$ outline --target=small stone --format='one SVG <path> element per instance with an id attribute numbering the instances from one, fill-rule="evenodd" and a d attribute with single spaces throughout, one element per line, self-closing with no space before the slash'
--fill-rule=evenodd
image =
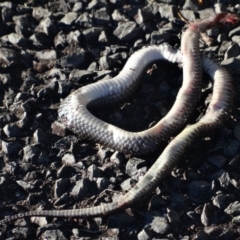
<path id="1" fill-rule="evenodd" d="M 179 193 L 180 194 L 174 193 L 170 195 L 171 205 L 172 208 L 177 211 L 181 211 L 183 210 L 187 211 L 189 207 L 189 202 L 187 197 Z"/>
<path id="2" fill-rule="evenodd" d="M 69 80 L 70 79 L 75 82 L 81 82 L 86 80 L 90 80 L 94 75 L 95 74 L 90 71 L 86 70 L 73 69 L 70 74 L 69 76 Z"/>
<path id="3" fill-rule="evenodd" d="M 63 232 L 58 229 L 50 229 L 52 230 L 47 230 L 42 233 L 39 237 L 42 239 L 61 240 L 59 239 L 63 240 L 67 240 L 64 235 Z"/>
<path id="4" fill-rule="evenodd" d="M 34 139 L 35 144 L 36 143 L 39 143 L 43 145 L 44 146 L 48 146 L 50 144 L 51 136 L 47 133 L 46 133 L 42 130 L 41 129 L 37 129 L 34 133 L 33 135 Z"/>
<path id="5" fill-rule="evenodd" d="M 104 57 L 101 57 L 99 61 L 99 65 L 101 66 L 101 69 L 106 70 L 111 69 L 114 65 L 115 63 L 113 59 L 107 56 L 102 56 Z"/>
<path id="6" fill-rule="evenodd" d="M 113 34 L 119 39 L 123 41 L 132 41 L 137 37 L 140 32 L 140 29 L 135 22 L 131 21 L 129 21 L 125 23 L 119 23 L 118 27 L 114 30 Z"/>
<path id="7" fill-rule="evenodd" d="M 103 7 L 107 7 L 107 3 L 106 0 L 91 0 L 88 4 L 87 8 L 88 10 L 95 9 Z"/>
<path id="8" fill-rule="evenodd" d="M 236 201 L 232 203 L 223 211 L 226 213 L 230 215 L 231 215 L 235 216 L 240 215 L 240 205 L 239 201 Z"/>
<path id="9" fill-rule="evenodd" d="M 89 178 L 91 181 L 95 178 L 98 178 L 102 176 L 102 171 L 94 164 L 92 164 L 92 165 L 88 167 L 87 171 Z"/>
<path id="10" fill-rule="evenodd" d="M 237 216 L 232 218 L 232 223 L 237 224 L 239 225 L 240 223 L 240 216 Z"/>
<path id="11" fill-rule="evenodd" d="M 76 68 L 81 67 L 85 60 L 85 51 L 82 49 L 77 49 L 77 50 L 70 54 L 61 58 L 60 61 L 61 66 L 64 68 Z"/>
<path id="12" fill-rule="evenodd" d="M 240 154 L 236 154 L 233 159 L 229 162 L 229 165 L 236 168 L 239 168 L 240 164 Z"/>
<path id="13" fill-rule="evenodd" d="M 73 22 L 77 19 L 78 15 L 76 12 L 70 12 L 66 13 L 64 17 L 60 20 L 60 23 L 68 26 L 69 25 L 73 24 Z"/>
<path id="14" fill-rule="evenodd" d="M 227 189 L 229 185 L 230 181 L 230 178 L 228 172 L 225 172 L 225 171 L 221 169 L 222 170 L 220 170 L 212 175 L 211 178 L 211 180 L 218 180 L 220 184 L 222 187 Z"/>
<path id="15" fill-rule="evenodd" d="M 46 17 L 48 18 L 44 18 L 35 29 L 36 32 L 38 32 L 46 34 L 48 36 L 54 36 L 57 30 L 51 19 L 52 18 Z"/>
<path id="16" fill-rule="evenodd" d="M 197 11 L 199 12 L 198 13 L 200 17 L 200 19 L 205 19 L 211 17 L 209 16 L 214 16 L 215 14 L 214 9 L 212 8 L 206 8 L 202 10 Z"/>
<path id="17" fill-rule="evenodd" d="M 209 195 L 209 193 L 211 186 L 208 182 L 204 181 L 195 181 L 191 182 L 188 186 L 188 194 L 190 198 L 195 198 L 193 199 L 200 198 L 204 198 Z"/>
<path id="18" fill-rule="evenodd" d="M 156 44 L 156 45 L 160 44 L 164 42 L 166 42 L 170 39 L 172 35 L 168 32 L 157 31 L 153 31 L 151 35 L 151 43 L 152 45 Z"/>
<path id="19" fill-rule="evenodd" d="M 158 196 L 153 196 L 153 197 L 150 201 L 149 205 L 148 210 L 154 211 L 158 211 L 162 208 L 165 208 L 167 205 L 166 201 L 165 201 L 161 198 Z"/>
<path id="20" fill-rule="evenodd" d="M 87 27 L 85 26 L 92 27 L 93 24 L 92 15 L 88 14 L 90 13 L 84 12 L 77 18 L 76 22 L 75 20 L 76 25 L 77 25 L 81 27 Z M 86 29 L 87 33 L 88 32 L 87 30 L 89 29 Z M 86 35 L 86 32 L 85 33 Z"/>
<path id="21" fill-rule="evenodd" d="M 219 47 L 218 54 L 220 55 L 224 55 L 227 50 L 232 44 L 232 42 L 230 41 L 223 41 L 221 44 L 220 49 Z"/>
<path id="22" fill-rule="evenodd" d="M 203 210 L 201 216 L 201 221 L 204 226 L 209 226 L 211 224 L 212 218 L 214 214 L 213 206 L 209 203 L 208 203 L 204 205 Z"/>
<path id="23" fill-rule="evenodd" d="M 143 229 L 138 233 L 137 238 L 139 240 L 148 240 L 152 239 L 152 235 L 151 231 L 147 231 L 147 229 Z"/>
<path id="24" fill-rule="evenodd" d="M 208 240 L 209 239 L 207 234 L 202 230 L 201 230 L 195 234 L 194 239 L 195 240 Z"/>
<path id="25" fill-rule="evenodd" d="M 16 33 L 20 35 L 27 36 L 32 33 L 32 24 L 33 20 L 31 16 L 29 15 L 20 15 L 18 16 L 13 16 L 13 18 L 12 18 L 16 25 L 15 24 L 15 29 Z"/>
<path id="26" fill-rule="evenodd" d="M 88 178 L 84 178 L 82 179 L 78 181 L 77 181 L 70 194 L 74 197 L 80 197 L 78 198 L 84 197 L 89 190 L 90 188 L 91 190 L 91 183 L 89 179 Z"/>
<path id="27" fill-rule="evenodd" d="M 33 162 L 37 160 L 41 152 L 41 148 L 40 150 L 39 145 L 33 144 L 34 145 L 29 145 L 23 148 L 24 158 L 25 162 L 29 162 L 29 163 Z"/>
<path id="28" fill-rule="evenodd" d="M 237 141 L 240 141 L 240 124 L 237 124 L 234 128 L 234 135 Z"/>
<path id="29" fill-rule="evenodd" d="M 61 30 L 56 36 L 55 35 L 54 42 L 55 48 L 60 49 L 58 48 L 63 48 L 66 44 L 67 43 L 66 36 Z"/>
<path id="30" fill-rule="evenodd" d="M 224 59 L 228 59 L 230 58 L 237 57 L 240 53 L 240 46 L 238 44 L 234 43 L 231 45 L 230 45 L 224 55 Z"/>
<path id="31" fill-rule="evenodd" d="M 0 49 L 0 68 L 5 68 L 7 67 L 20 65 L 22 64 L 21 59 L 21 55 L 16 51 L 15 50 L 2 47 Z"/>
<path id="32" fill-rule="evenodd" d="M 197 17 L 196 18 L 196 13 L 195 12 L 191 10 L 183 9 L 182 11 L 181 9 L 181 14 L 187 19 L 191 22 L 196 21 Z"/>
<path id="33" fill-rule="evenodd" d="M 152 19 L 153 19 L 154 16 L 153 11 L 153 6 L 150 4 L 149 4 L 144 7 L 140 9 L 138 9 L 138 11 L 136 15 L 134 17 L 135 20 L 139 25 L 143 23 Z"/>
<path id="34" fill-rule="evenodd" d="M 219 168 L 222 168 L 225 164 L 227 160 L 225 157 L 221 156 L 215 156 L 208 158 L 207 161 L 212 164 Z"/>
<path id="35" fill-rule="evenodd" d="M 56 121 L 54 122 L 53 122 L 51 126 L 52 132 L 54 134 L 59 135 L 57 136 L 62 136 L 62 137 L 66 135 L 66 133 L 67 129 L 66 129 L 65 125 L 57 121 Z"/>
<path id="36" fill-rule="evenodd" d="M 124 154 L 116 151 L 117 152 L 113 152 L 115 153 L 110 157 L 110 161 L 115 164 L 117 165 L 121 165 L 120 166 L 124 164 L 126 162 L 126 158 L 125 158 Z"/>
<path id="37" fill-rule="evenodd" d="M 240 46 L 240 36 L 236 35 L 238 36 L 233 36 L 232 39 L 232 41 L 236 43 Z"/>
<path id="38" fill-rule="evenodd" d="M 75 164 L 76 162 L 75 156 L 74 155 L 70 153 L 66 153 L 62 158 L 62 163 L 68 166 L 71 166 Z"/>
<path id="39" fill-rule="evenodd" d="M 12 8 L 4 7 L 2 7 L 1 12 L 2 20 L 3 22 L 7 22 L 11 21 L 12 18 L 14 14 L 14 12 Z"/>
<path id="40" fill-rule="evenodd" d="M 0 74 L 0 82 L 3 84 L 10 84 L 12 80 L 12 76 L 11 78 L 10 74 Z M 1 119 L 0 122 L 1 124 Z"/>
<path id="41" fill-rule="evenodd" d="M 69 179 L 65 178 L 59 178 L 61 179 L 57 179 L 55 182 L 54 187 L 54 198 L 57 199 L 61 197 L 62 195 L 68 191 L 68 189 L 70 186 L 71 185 Z"/>
<path id="42" fill-rule="evenodd" d="M 48 36 L 44 33 L 40 32 L 38 32 L 34 33 L 32 36 L 31 35 L 29 39 L 32 41 L 32 44 L 38 47 L 40 47 L 47 46 L 51 44 L 51 41 Z"/>
<path id="43" fill-rule="evenodd" d="M 112 16 L 111 14 L 113 20 L 119 22 L 125 22 L 130 21 L 130 18 L 125 14 L 118 9 L 115 9 L 112 14 Z"/>
<path id="44" fill-rule="evenodd" d="M 125 169 L 126 174 L 128 174 L 130 176 L 134 176 L 136 174 L 137 170 L 143 167 L 145 167 L 146 163 L 146 160 L 141 159 L 137 158 L 133 158 L 129 159 L 129 160 L 126 165 L 126 171 Z"/>
<path id="45" fill-rule="evenodd" d="M 55 50 L 41 50 L 43 51 L 39 51 L 35 53 L 35 57 L 39 60 L 56 60 L 57 58 L 57 54 Z"/>
<path id="46" fill-rule="evenodd" d="M 23 130 L 21 126 L 19 126 L 18 122 L 14 122 L 16 123 L 12 123 L 6 124 L 4 128 L 3 129 L 3 130 L 7 137 L 24 137 L 26 134 L 24 130 Z"/>
<path id="47" fill-rule="evenodd" d="M 17 169 L 17 165 L 16 162 L 10 162 L 8 163 L 7 163 L 3 169 L 3 172 L 6 172 L 10 174 L 10 175 L 14 175 Z"/>
<path id="48" fill-rule="evenodd" d="M 232 140 L 224 149 L 224 154 L 227 156 L 234 156 L 239 148 L 240 146 L 240 142 L 236 141 L 237 140 Z"/>
<path id="49" fill-rule="evenodd" d="M 44 18 L 49 17 L 51 14 L 51 12 L 47 11 L 49 10 L 41 7 L 34 7 L 32 12 L 32 16 L 37 20 L 39 21 Z"/>
<path id="50" fill-rule="evenodd" d="M 97 178 L 96 181 L 97 187 L 99 192 L 100 192 L 105 189 L 107 189 L 110 183 L 108 179 L 103 177 L 99 178 Z"/>
<path id="51" fill-rule="evenodd" d="M 127 179 L 121 183 L 121 187 L 123 191 L 128 192 L 132 187 L 135 182 L 136 181 L 134 181 L 130 178 Z"/>
<path id="52" fill-rule="evenodd" d="M 230 31 L 228 35 L 230 36 L 228 37 L 232 37 L 236 35 L 240 35 L 240 26 L 236 28 L 234 28 L 234 29 Z"/>
<path id="53" fill-rule="evenodd" d="M 80 12 L 83 8 L 83 3 L 81 2 L 75 2 L 75 3 L 72 9 L 72 12 Z"/>
<path id="54" fill-rule="evenodd" d="M 172 19 L 176 16 L 175 15 L 174 6 L 173 5 L 159 4 L 159 12 L 161 16 L 161 18 Z"/>
<path id="55" fill-rule="evenodd" d="M 218 226 L 208 226 L 210 227 L 205 227 L 204 230 L 205 234 L 206 232 L 210 239 L 211 239 L 212 237 L 212 239 L 216 238 L 214 239 L 218 239 L 219 236 L 222 232 L 222 228 L 221 228 Z"/>
<path id="56" fill-rule="evenodd" d="M 225 209 L 231 202 L 235 200 L 235 199 L 234 195 L 230 194 L 221 194 L 217 195 L 216 197 L 214 197 L 213 201 L 213 205 L 214 205 L 220 209 Z"/>
<path id="57" fill-rule="evenodd" d="M 22 180 L 17 180 L 19 181 L 16 181 L 18 185 L 22 187 L 25 191 L 30 191 L 34 189 L 34 185 L 32 185 L 32 184 Z"/>
<path id="58" fill-rule="evenodd" d="M 2 147 L 2 151 L 10 157 L 15 156 L 17 156 L 22 147 L 21 144 L 15 141 L 13 142 L 9 142 L 1 141 Z"/>
<path id="59" fill-rule="evenodd" d="M 93 17 L 93 21 L 98 25 L 104 25 L 109 23 L 110 21 L 110 17 L 108 13 L 107 8 L 104 7 L 104 8 L 99 9 L 94 12 Z"/>
<path id="60" fill-rule="evenodd" d="M 173 209 L 168 207 L 167 210 L 167 217 L 169 222 L 172 226 L 176 226 L 176 228 L 179 224 L 180 222 L 180 217 L 178 213 Z"/>
<path id="61" fill-rule="evenodd" d="M 153 233 L 158 234 L 166 234 L 170 231 L 170 227 L 168 221 L 162 216 L 158 214 L 160 213 L 152 212 L 147 212 L 145 219 L 146 225 L 145 224 L 144 229 L 148 229 L 152 230 Z"/>
<path id="62" fill-rule="evenodd" d="M 14 33 L 10 33 L 10 34 L 3 37 L 2 38 L 3 41 L 5 42 L 9 42 L 13 44 L 15 46 L 24 47 L 28 46 L 26 45 L 29 44 L 29 41 L 26 39 L 21 35 Z"/>
<path id="63" fill-rule="evenodd" d="M 67 36 L 66 40 L 70 46 L 71 45 L 73 44 L 75 45 L 79 45 L 81 36 L 81 32 L 78 30 L 74 31 L 71 31 Z"/>

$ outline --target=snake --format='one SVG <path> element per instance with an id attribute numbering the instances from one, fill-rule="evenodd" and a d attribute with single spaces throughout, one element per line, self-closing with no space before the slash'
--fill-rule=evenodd
<path id="1" fill-rule="evenodd" d="M 228 116 L 232 103 L 233 89 L 231 76 L 223 67 L 208 58 L 201 56 L 199 48 L 199 44 L 200 32 L 205 31 L 217 24 L 222 23 L 236 23 L 239 19 L 236 15 L 225 13 L 221 13 L 195 23 L 191 23 L 183 34 L 181 42 L 181 51 L 175 49 L 168 45 L 150 46 L 142 49 L 132 54 L 122 70 L 118 75 L 110 80 L 103 80 L 83 87 L 73 92 L 65 99 L 61 103 L 59 107 L 58 114 L 61 121 L 68 129 L 84 138 L 96 141 L 106 146 L 125 153 L 129 153 L 139 155 L 149 154 L 157 150 L 163 141 L 169 140 L 176 132 L 181 131 L 169 143 L 145 175 L 124 195 L 112 202 L 94 206 L 78 209 L 48 210 L 38 210 L 20 213 L 11 216 L 7 216 L 0 221 L 0 225 L 4 225 L 8 222 L 18 218 L 35 216 L 68 217 L 88 218 L 107 215 L 120 210 L 125 209 L 138 201 L 155 189 L 159 183 L 170 173 L 186 150 L 194 141 L 220 127 Z M 153 127 L 140 132 L 129 132 L 105 122 L 92 115 L 88 108 L 95 105 L 103 105 L 107 103 L 117 103 L 129 97 L 139 84 L 140 79 L 147 66 L 157 60 L 163 60 L 175 63 L 181 63 L 183 67 L 183 83 L 177 95 L 176 100 L 168 114 Z M 186 126 L 187 121 L 197 102 L 201 90 L 202 68 L 211 77 L 214 83 L 212 97 L 204 116 L 194 124 Z"/>

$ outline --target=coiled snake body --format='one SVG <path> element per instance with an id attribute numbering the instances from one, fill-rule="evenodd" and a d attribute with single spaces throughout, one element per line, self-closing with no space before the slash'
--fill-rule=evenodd
<path id="1" fill-rule="evenodd" d="M 111 80 L 105 80 L 84 87 L 74 92 L 61 103 L 59 109 L 59 116 L 62 122 L 70 129 L 74 132 L 86 138 L 91 139 L 111 148 L 128 153 L 139 154 L 147 154 L 156 150 L 163 140 L 167 139 L 175 133 L 185 126 L 187 120 L 194 107 L 199 95 L 201 88 L 201 79 L 202 67 L 212 78 L 214 82 L 213 93 L 212 98 L 205 115 L 196 123 L 187 127 L 171 141 L 154 164 L 140 181 L 127 193 L 114 202 L 97 206 L 82 209 L 50 210 L 32 211 L 5 217 L 0 223 L 3 224 L 11 220 L 27 216 L 79 217 L 82 218 L 99 216 L 109 214 L 114 211 L 128 207 L 134 202 L 140 200 L 146 194 L 152 191 L 157 185 L 173 168 L 188 146 L 196 139 L 214 129 L 220 125 L 229 109 L 232 97 L 232 88 L 231 79 L 227 71 L 217 64 L 206 58 L 201 58 L 199 50 L 199 30 L 205 30 L 218 23 L 234 22 L 239 18 L 230 14 L 222 13 L 208 19 L 190 25 L 183 35 L 181 46 L 181 52 L 173 49 L 169 46 L 165 45 L 147 47 L 133 54 L 127 62 L 121 73 L 116 77 Z M 95 117 L 87 110 L 87 106 L 98 102 L 111 101 L 117 102 L 128 96 L 135 88 L 143 71 L 149 63 L 161 59 L 173 62 L 183 63 L 183 83 L 181 88 L 178 93 L 176 101 L 169 113 L 158 123 L 153 127 L 147 130 L 140 132 L 128 132 L 102 121 Z"/>

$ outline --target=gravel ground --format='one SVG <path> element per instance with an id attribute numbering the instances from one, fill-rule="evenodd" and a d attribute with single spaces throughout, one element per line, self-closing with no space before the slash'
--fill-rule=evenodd
<path id="1" fill-rule="evenodd" d="M 95 143 L 80 139 L 65 128 L 57 119 L 57 111 L 60 101 L 72 91 L 84 85 L 116 76 L 130 55 L 135 51 L 144 46 L 166 42 L 179 49 L 181 36 L 185 23 L 178 18 L 176 6 L 189 21 L 201 18 L 205 18 L 217 12 L 224 11 L 240 13 L 240 5 L 238 0 L 181 0 L 123 0 L 94 0 L 90 1 L 64 0 L 57 1 L 39 0 L 22 1 L 0 2 L 1 17 L 0 28 L 0 137 L 0 195 L 0 218 L 17 213 L 40 208 L 47 209 L 67 209 L 98 205 L 102 202 L 110 202 L 129 190 L 148 169 L 160 153 L 140 158 L 125 155 Z M 240 92 L 240 24 L 233 26 L 226 26 L 212 29 L 207 32 L 212 39 L 212 45 L 208 46 L 200 42 L 202 52 L 226 67 L 233 77 L 235 93 L 233 108 L 229 119 L 223 128 L 195 143 L 182 157 L 173 172 L 148 196 L 130 209 L 109 216 L 92 219 L 36 218 L 27 218 L 8 223 L 6 228 L 2 228 L 0 239 L 137 239 L 141 240 L 154 239 L 193 239 L 197 240 L 218 239 L 240 239 L 240 122 L 240 104 L 236 97 Z M 93 113 L 103 120 L 128 130 L 137 131 L 148 128 L 165 115 L 173 103 L 182 80 L 182 72 L 179 66 L 163 62 L 150 65 L 144 76 L 139 91 L 128 101 L 117 107 L 93 109 Z M 202 95 L 189 123 L 193 123 L 204 112 L 211 96 L 212 85 L 207 76 L 204 76 Z"/>

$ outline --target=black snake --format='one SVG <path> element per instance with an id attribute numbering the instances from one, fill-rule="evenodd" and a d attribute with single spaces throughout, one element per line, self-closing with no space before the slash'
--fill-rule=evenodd
<path id="1" fill-rule="evenodd" d="M 86 138 L 91 139 L 111 148 L 128 153 L 139 154 L 147 154 L 156 150 L 163 140 L 169 139 L 175 132 L 184 127 L 188 118 L 194 107 L 199 95 L 201 88 L 201 79 L 202 67 L 210 75 L 214 82 L 212 98 L 204 116 L 196 123 L 187 127 L 172 140 L 146 174 L 129 192 L 113 202 L 83 209 L 49 210 L 32 211 L 5 217 L 0 223 L 2 224 L 15 219 L 27 216 L 77 217 L 84 218 L 105 215 L 127 207 L 139 200 L 154 189 L 157 185 L 173 168 L 188 146 L 192 144 L 194 140 L 221 125 L 230 108 L 233 93 L 231 78 L 225 69 L 207 58 L 200 56 L 199 45 L 199 37 L 200 32 L 212 27 L 215 24 L 228 22 L 235 23 L 238 19 L 235 15 L 222 13 L 207 19 L 196 23 L 192 23 L 185 32 L 182 37 L 181 52 L 173 49 L 169 46 L 165 45 L 148 47 L 141 50 L 132 55 L 119 75 L 111 80 L 105 80 L 84 87 L 74 92 L 61 103 L 59 109 L 59 117 L 66 126 L 74 132 Z M 183 84 L 177 96 L 176 102 L 166 117 L 153 127 L 145 131 L 139 132 L 128 132 L 104 122 L 95 117 L 88 111 L 87 107 L 92 104 L 97 104 L 110 101 L 117 102 L 130 95 L 137 85 L 140 78 L 141 74 L 149 63 L 160 59 L 183 64 Z"/>

